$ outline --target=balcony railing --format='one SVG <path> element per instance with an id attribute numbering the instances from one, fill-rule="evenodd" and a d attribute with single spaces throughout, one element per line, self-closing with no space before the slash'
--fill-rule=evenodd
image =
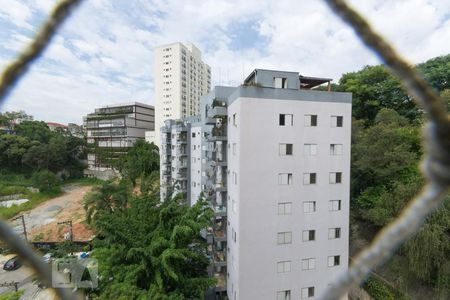
<path id="1" fill-rule="evenodd" d="M 227 207 L 224 205 L 218 205 L 214 206 L 214 211 L 216 215 L 226 215 L 227 211 Z"/>

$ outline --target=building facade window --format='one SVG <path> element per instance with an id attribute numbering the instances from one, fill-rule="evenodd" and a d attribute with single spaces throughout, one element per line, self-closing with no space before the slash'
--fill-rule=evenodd
<path id="1" fill-rule="evenodd" d="M 317 155 L 317 144 L 304 144 L 304 155 L 307 156 L 313 156 Z"/>
<path id="2" fill-rule="evenodd" d="M 329 177 L 329 183 L 331 184 L 335 184 L 342 183 L 342 172 L 330 172 Z"/>
<path id="3" fill-rule="evenodd" d="M 341 144 L 330 144 L 330 155 L 342 155 L 343 149 L 343 145 Z"/>
<path id="4" fill-rule="evenodd" d="M 307 259 L 302 259 L 301 264 L 302 271 L 303 270 L 311 270 L 315 269 L 315 258 L 305 258 Z"/>
<path id="5" fill-rule="evenodd" d="M 305 120 L 305 127 L 316 127 L 318 123 L 318 116 L 316 115 L 309 114 L 304 116 Z"/>
<path id="6" fill-rule="evenodd" d="M 232 154 L 235 155 L 237 154 L 237 145 L 238 144 L 234 143 L 232 145 Z"/>
<path id="7" fill-rule="evenodd" d="M 293 153 L 293 144 L 280 143 L 279 146 L 279 152 L 280 156 L 285 156 L 292 155 Z"/>
<path id="8" fill-rule="evenodd" d="M 278 176 L 278 184 L 281 185 L 291 185 L 292 183 L 292 173 L 279 173 Z"/>
<path id="9" fill-rule="evenodd" d="M 277 298 L 275 299 L 280 300 L 291 300 L 291 291 L 289 290 L 285 290 L 283 291 L 278 291 L 277 294 Z"/>
<path id="10" fill-rule="evenodd" d="M 341 228 L 329 228 L 328 231 L 328 238 L 331 239 L 339 239 L 341 236 Z"/>
<path id="11" fill-rule="evenodd" d="M 329 211 L 340 211 L 341 209 L 341 200 L 330 200 L 329 203 Z"/>
<path id="12" fill-rule="evenodd" d="M 279 114 L 279 125 L 282 126 L 293 126 L 293 114 Z"/>
<path id="13" fill-rule="evenodd" d="M 328 267 L 330 267 L 339 266 L 340 264 L 340 256 L 338 255 L 334 255 L 336 256 L 328 256 Z"/>
<path id="14" fill-rule="evenodd" d="M 237 115 L 235 112 L 233 115 L 233 126 L 237 127 Z"/>
<path id="15" fill-rule="evenodd" d="M 331 116 L 331 127 L 343 127 L 343 116 Z"/>
<path id="16" fill-rule="evenodd" d="M 303 212 L 306 213 L 312 213 L 316 211 L 316 201 L 306 201 L 304 202 L 303 203 Z"/>
<path id="17" fill-rule="evenodd" d="M 277 88 L 281 88 L 286 89 L 287 87 L 287 78 L 278 77 L 274 77 L 274 87 Z"/>
<path id="18" fill-rule="evenodd" d="M 291 202 L 287 202 L 285 203 L 278 203 L 278 215 L 290 215 L 292 212 L 292 204 Z"/>
<path id="19" fill-rule="evenodd" d="M 291 261 L 282 261 L 277 263 L 277 273 L 286 273 L 291 271 Z"/>
<path id="20" fill-rule="evenodd" d="M 301 297 L 302 299 L 306 299 L 314 297 L 315 291 L 314 287 L 306 287 L 301 289 Z"/>
<path id="21" fill-rule="evenodd" d="M 292 232 L 281 232 L 277 233 L 277 243 L 278 245 L 287 244 L 291 244 L 292 242 Z"/>
<path id="22" fill-rule="evenodd" d="M 302 233 L 302 239 L 304 242 L 311 241 L 315 241 L 315 230 L 304 230 Z"/>
<path id="23" fill-rule="evenodd" d="M 304 173 L 303 176 L 303 181 L 304 185 L 316 184 L 316 180 L 317 178 L 316 173 Z"/>

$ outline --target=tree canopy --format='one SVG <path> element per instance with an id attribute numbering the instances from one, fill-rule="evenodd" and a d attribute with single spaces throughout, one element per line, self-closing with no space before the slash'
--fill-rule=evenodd
<path id="1" fill-rule="evenodd" d="M 353 92 L 353 101 L 351 187 L 351 213 L 354 221 L 381 228 L 396 218 L 408 202 L 419 193 L 424 181 L 418 166 L 422 155 L 421 138 L 421 126 L 424 122 L 422 113 L 402 90 L 398 80 L 387 72 L 384 66 L 364 67 L 361 71 L 346 74 L 342 76 L 338 90 Z M 390 265 L 398 281 L 411 285 L 418 281 L 431 286 L 442 299 L 450 297 L 450 199 L 446 199 L 444 205 L 428 218 L 420 231 L 401 248 L 391 261 Z M 441 95 L 450 107 L 450 55 L 435 58 L 417 66 L 417 69 L 423 76 Z"/>
<path id="2" fill-rule="evenodd" d="M 159 153 L 158 148 L 155 144 L 146 142 L 146 141 L 141 139 L 136 141 L 132 148 L 129 149 L 126 154 L 120 157 L 117 163 L 118 168 L 121 173 L 124 177 L 129 178 L 132 182 L 135 186 L 137 178 L 149 176 L 151 174 L 156 171 L 157 173 L 159 170 Z"/>
<path id="3" fill-rule="evenodd" d="M 64 171 L 73 177 L 81 176 L 84 166 L 80 161 L 85 158 L 85 141 L 80 138 L 58 132 L 51 132 L 47 125 L 43 122 L 39 121 L 24 121 L 15 126 L 14 134 L 0 134 L 0 169 L 4 172 L 27 173 L 35 172 L 43 170 L 48 170 L 55 173 Z M 17 115 L 12 112 L 0 114 L 3 119 L 10 120 Z"/>
<path id="4" fill-rule="evenodd" d="M 99 299 L 202 299 L 207 288 L 214 284 L 214 280 L 208 277 L 206 270 L 209 262 L 206 252 L 205 240 L 200 236 L 200 231 L 209 225 L 212 213 L 205 200 L 201 200 L 194 206 L 190 207 L 184 204 L 184 200 L 179 197 L 171 198 L 163 202 L 160 201 L 158 192 L 139 196 L 130 194 L 131 187 L 123 183 L 106 183 L 86 199 L 86 208 L 96 211 L 94 218 L 90 219 L 91 223 L 96 228 L 97 236 L 94 243 L 93 256 L 99 260 L 100 270 L 100 289 L 98 293 Z"/>

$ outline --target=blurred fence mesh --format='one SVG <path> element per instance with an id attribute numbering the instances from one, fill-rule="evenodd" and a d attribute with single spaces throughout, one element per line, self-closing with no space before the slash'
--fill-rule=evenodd
<path id="1" fill-rule="evenodd" d="M 348 291 L 350 287 L 360 284 L 374 267 L 378 266 L 388 259 L 401 244 L 418 231 L 427 216 L 441 205 L 448 192 L 450 181 L 450 123 L 444 102 L 439 96 L 384 38 L 373 30 L 365 19 L 361 16 L 343 0 L 324 0 L 332 10 L 351 26 L 361 41 L 378 56 L 395 76 L 399 78 L 404 88 L 424 111 L 428 118 L 423 134 L 423 142 L 425 149 L 425 154 L 421 166 L 427 182 L 420 194 L 407 205 L 399 216 L 379 233 L 368 247 L 364 249 L 356 256 L 347 272 L 338 278 L 320 298 L 325 299 L 338 299 Z M 62 0 L 56 4 L 49 17 L 30 45 L 11 63 L 2 72 L 0 84 L 0 105 L 4 101 L 10 92 L 32 64 L 50 43 L 57 30 L 69 16 L 71 12 L 83 0 Z M 44 264 L 38 255 L 24 240 L 17 235 L 5 221 L 0 220 L 0 239 L 4 242 L 14 251 L 25 259 L 44 283 L 51 287 L 52 277 L 50 267 Z M 66 289 L 54 288 L 61 299 L 80 299 L 81 295 Z"/>

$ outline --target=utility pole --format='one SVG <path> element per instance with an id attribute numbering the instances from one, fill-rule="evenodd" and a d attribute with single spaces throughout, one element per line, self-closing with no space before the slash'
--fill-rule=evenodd
<path id="1" fill-rule="evenodd" d="M 69 227 L 70 241 L 73 242 L 73 232 L 72 221 L 70 220 L 66 221 L 64 221 L 56 223 L 59 225 L 60 224 L 68 225 Z M 71 252 L 71 255 L 73 255 L 73 252 Z M 71 247 L 72 249 L 72 244 Z"/>
<path id="2" fill-rule="evenodd" d="M 27 239 L 27 234 L 25 222 L 24 217 L 24 215 L 19 215 L 21 216 L 18 216 L 12 219 L 13 221 L 16 220 L 21 219 L 22 221 L 23 231 L 25 239 L 25 241 L 29 241 Z"/>
<path id="3" fill-rule="evenodd" d="M 61 222 L 56 223 L 59 225 L 61 224 L 68 225 L 69 227 L 70 237 L 70 241 L 73 242 L 73 230 L 72 221 L 70 220 Z"/>

